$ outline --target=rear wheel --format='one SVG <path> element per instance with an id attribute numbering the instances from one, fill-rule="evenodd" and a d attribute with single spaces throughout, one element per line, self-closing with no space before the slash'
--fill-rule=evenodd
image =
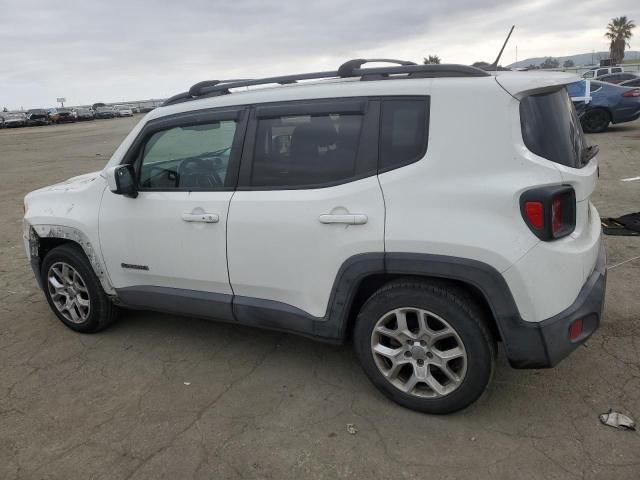
<path id="1" fill-rule="evenodd" d="M 449 413 L 465 408 L 479 398 L 486 388 L 494 371 L 495 343 L 484 322 L 482 309 L 464 292 L 446 284 L 407 280 L 393 282 L 381 288 L 364 305 L 358 317 L 354 332 L 356 353 L 368 377 L 387 396 L 401 405 L 421 412 L 438 414 Z"/>
<path id="2" fill-rule="evenodd" d="M 606 110 L 599 108 L 587 111 L 582 118 L 582 124 L 583 130 L 587 133 L 601 133 L 607 129 L 611 120 L 610 114 Z"/>
<path id="3" fill-rule="evenodd" d="M 46 298 L 51 308 L 58 318 L 68 327 L 78 332 L 91 333 L 101 330 L 106 327 L 117 318 L 118 310 L 104 292 L 83 251 L 79 246 L 71 244 L 64 244 L 48 252 L 43 261 L 41 269 L 42 281 Z"/>

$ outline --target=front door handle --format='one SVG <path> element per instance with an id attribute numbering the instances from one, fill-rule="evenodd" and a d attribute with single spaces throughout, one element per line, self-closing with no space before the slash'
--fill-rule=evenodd
<path id="1" fill-rule="evenodd" d="M 213 223 L 219 223 L 219 217 L 217 214 L 207 213 L 196 213 L 198 214 L 190 213 L 182 213 L 182 220 L 186 222 L 190 222 Z"/>
<path id="2" fill-rule="evenodd" d="M 336 224 L 359 225 L 366 224 L 368 220 L 367 214 L 324 214 L 319 216 L 319 221 L 324 224 Z"/>

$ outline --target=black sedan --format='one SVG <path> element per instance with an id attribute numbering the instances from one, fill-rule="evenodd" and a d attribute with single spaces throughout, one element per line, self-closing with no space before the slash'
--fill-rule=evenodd
<path id="1" fill-rule="evenodd" d="M 74 111 L 77 117 L 78 122 L 79 121 L 94 120 L 95 116 L 93 110 L 88 108 L 76 108 Z"/>
<path id="2" fill-rule="evenodd" d="M 31 109 L 26 112 L 26 124 L 30 126 L 41 125 L 47 125 L 51 124 L 51 120 L 49 116 L 48 111 L 43 109 Z"/>
<path id="3" fill-rule="evenodd" d="M 640 87 L 640 76 L 637 77 L 629 80 L 622 81 L 619 85 L 625 87 Z"/>
<path id="4" fill-rule="evenodd" d="M 613 73 L 597 77 L 597 80 L 600 81 L 615 84 L 619 84 L 625 81 L 633 80 L 639 78 L 638 76 L 632 73 L 624 72 L 620 72 L 618 73 Z"/>

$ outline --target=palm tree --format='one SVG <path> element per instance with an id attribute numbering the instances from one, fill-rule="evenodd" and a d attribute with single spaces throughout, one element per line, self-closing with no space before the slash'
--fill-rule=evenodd
<path id="1" fill-rule="evenodd" d="M 427 57 L 425 57 L 423 63 L 426 64 L 440 64 L 441 62 L 441 60 L 439 56 L 437 55 L 430 55 Z"/>
<path id="2" fill-rule="evenodd" d="M 624 51 L 626 46 L 630 46 L 628 42 L 632 35 L 632 29 L 636 27 L 632 20 L 627 20 L 627 16 L 620 16 L 622 17 L 613 18 L 607 26 L 607 33 L 604 34 L 610 41 L 610 57 L 615 64 L 622 63 L 624 56 Z"/>

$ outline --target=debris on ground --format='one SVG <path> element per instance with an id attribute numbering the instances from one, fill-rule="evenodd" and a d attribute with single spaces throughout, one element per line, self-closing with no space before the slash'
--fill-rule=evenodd
<path id="1" fill-rule="evenodd" d="M 189 382 L 183 382 L 185 386 L 189 386 L 192 384 Z"/>
<path id="2" fill-rule="evenodd" d="M 599 416 L 601 423 L 618 429 L 625 430 L 630 430 L 635 431 L 635 421 L 629 417 L 621 413 L 613 411 L 611 408 L 608 413 L 604 413 Z"/>
<path id="3" fill-rule="evenodd" d="M 351 435 L 355 435 L 358 431 L 358 430 L 355 425 L 350 423 L 346 425 L 347 432 Z"/>

